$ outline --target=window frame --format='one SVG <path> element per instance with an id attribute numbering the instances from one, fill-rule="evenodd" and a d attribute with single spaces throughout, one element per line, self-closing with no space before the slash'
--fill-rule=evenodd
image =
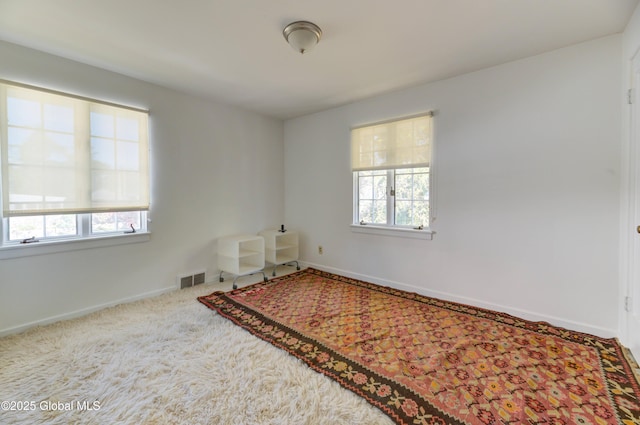
<path id="1" fill-rule="evenodd" d="M 38 238 L 38 242 L 23 244 L 18 240 L 8 241 L 8 217 L 2 217 L 0 221 L 0 260 L 55 253 L 136 243 L 149 241 L 151 235 L 149 227 L 150 220 L 148 211 L 141 211 L 141 227 L 134 233 L 126 233 L 122 231 L 91 233 L 91 213 L 76 214 L 77 226 L 77 235 L 67 236 Z"/>
<path id="2" fill-rule="evenodd" d="M 140 213 L 139 219 L 140 223 L 139 227 L 135 228 L 135 232 L 132 232 L 128 229 L 118 229 L 111 231 L 105 231 L 101 232 L 93 230 L 92 218 L 92 213 L 74 214 L 67 214 L 75 217 L 76 227 L 76 233 L 72 234 L 57 236 L 35 236 L 38 242 L 45 242 L 67 241 L 88 238 L 94 238 L 105 237 L 122 234 L 129 234 L 141 232 L 147 232 L 147 211 L 130 211 Z M 8 246 L 22 244 L 22 238 L 10 239 L 11 225 L 10 221 L 12 217 L 6 217 L 2 217 L 2 228 L 4 230 L 0 246 Z M 44 219 L 45 215 L 30 216 Z M 43 228 L 46 234 L 46 222 Z M 13 217 L 14 218 L 20 218 L 25 216 Z"/>
<path id="3" fill-rule="evenodd" d="M 431 240 L 436 232 L 432 230 L 431 225 L 435 218 L 433 211 L 433 174 L 431 165 L 428 172 L 429 176 L 429 224 L 421 228 L 413 225 L 407 225 L 395 224 L 395 196 L 389 194 L 390 187 L 395 187 L 395 169 L 385 170 L 387 174 L 386 201 L 387 215 L 387 219 L 386 223 L 369 223 L 359 221 L 359 171 L 352 172 L 353 176 L 353 220 L 350 226 L 353 232 L 379 235 L 386 236 L 395 236 L 418 239 L 427 239 Z"/>
<path id="4" fill-rule="evenodd" d="M 148 209 L 138 210 L 132 210 L 140 213 L 140 226 L 131 233 L 128 229 L 103 232 L 92 232 L 92 212 L 67 213 L 75 216 L 76 226 L 76 233 L 71 235 L 37 237 L 38 242 L 30 243 L 22 243 L 21 239 L 9 240 L 9 221 L 12 217 L 4 217 L 0 208 L 0 260 L 86 249 L 144 242 L 150 241 L 150 214 Z M 146 114 L 146 125 L 144 129 L 146 149 L 150 151 L 151 143 L 149 132 L 150 123 L 152 119 L 148 109 L 114 103 L 31 85 L 0 79 L 0 83 L 66 97 L 137 112 L 142 112 Z M 7 120 L 7 106 L 3 95 L 0 104 L 0 118 Z M 17 214 L 14 218 L 33 216 L 44 218 L 44 214 L 21 215 Z M 119 212 L 129 212 L 121 210 L 105 211 L 97 211 L 94 213 Z M 151 194 L 151 181 L 147 180 L 149 195 Z M 147 153 L 146 161 L 150 161 L 151 155 Z M 0 184 L 0 200 L 2 200 L 2 188 Z M 148 170 L 152 164 L 146 164 Z M 4 128 L 8 128 L 7 124 Z"/>

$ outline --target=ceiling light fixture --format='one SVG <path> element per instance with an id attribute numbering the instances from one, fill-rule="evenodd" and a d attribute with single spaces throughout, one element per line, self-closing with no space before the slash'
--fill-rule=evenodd
<path id="1" fill-rule="evenodd" d="M 283 35 L 286 40 L 294 49 L 302 54 L 314 47 L 319 41 L 322 35 L 321 29 L 316 25 L 307 21 L 297 21 L 291 23 L 284 28 Z"/>

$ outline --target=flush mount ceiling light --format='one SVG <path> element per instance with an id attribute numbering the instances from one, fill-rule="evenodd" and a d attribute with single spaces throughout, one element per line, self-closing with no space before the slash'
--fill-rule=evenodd
<path id="1" fill-rule="evenodd" d="M 316 25 L 307 21 L 297 21 L 291 23 L 284 28 L 283 35 L 286 40 L 294 49 L 302 54 L 314 47 L 319 41 L 322 35 L 321 29 Z"/>

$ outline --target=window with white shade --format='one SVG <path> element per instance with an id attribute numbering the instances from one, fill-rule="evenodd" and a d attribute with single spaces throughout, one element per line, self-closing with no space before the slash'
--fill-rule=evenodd
<path id="1" fill-rule="evenodd" d="M 432 113 L 379 123 L 351 129 L 351 160 L 354 179 L 354 224 L 416 229 L 421 230 L 429 228 L 431 220 L 430 194 L 432 159 Z"/>
<path id="2" fill-rule="evenodd" d="M 9 82 L 0 82 L 0 166 L 3 241 L 5 245 L 30 238 L 41 239 L 69 239 L 146 229 L 146 214 L 150 202 L 149 177 L 148 111 Z"/>

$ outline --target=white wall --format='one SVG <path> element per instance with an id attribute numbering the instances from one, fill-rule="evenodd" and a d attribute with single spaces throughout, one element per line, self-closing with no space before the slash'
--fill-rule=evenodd
<path id="1" fill-rule="evenodd" d="M 619 310 L 620 316 L 621 340 L 633 351 L 636 358 L 640 358 L 640 348 L 637 344 L 638 339 L 635 335 L 631 335 L 634 326 L 631 322 L 632 316 L 626 313 L 624 302 L 625 296 L 633 296 L 636 304 L 640 299 L 640 295 L 634 292 L 632 285 L 639 272 L 636 258 L 638 254 L 638 242 L 636 238 L 635 228 L 639 222 L 638 212 L 634 203 L 640 201 L 633 193 L 640 189 L 631 177 L 638 172 L 633 152 L 638 149 L 637 142 L 631 141 L 630 107 L 625 107 L 622 117 L 621 200 L 620 247 L 621 294 Z M 621 93 L 624 95 L 628 89 L 632 87 L 632 66 L 631 61 L 640 49 L 640 5 L 634 12 L 624 32 L 622 42 L 622 82 Z"/>
<path id="2" fill-rule="evenodd" d="M 302 231 L 301 258 L 311 265 L 447 299 L 463 301 L 606 336 L 618 333 L 618 246 L 621 115 L 621 36 L 612 36 L 462 76 L 393 93 L 285 122 L 285 223 Z M 352 177 L 349 166 L 349 128 L 354 126 L 429 110 L 436 109 L 435 130 L 437 171 L 435 238 L 431 241 L 356 234 L 349 229 L 352 218 Z M 318 255 L 317 245 L 324 245 L 324 255 Z"/>
<path id="3" fill-rule="evenodd" d="M 0 42 L 0 78 L 33 84 L 126 104 L 148 108 L 150 112 L 152 175 L 151 241 L 143 243 L 0 261 L 0 334 L 20 330 L 31 324 L 84 312 L 119 301 L 154 294 L 175 286 L 177 275 L 204 269 L 208 272 L 208 280 L 216 280 L 215 241 L 220 236 L 242 232 L 256 233 L 266 227 L 275 227 L 283 221 L 283 122 L 233 107 L 202 100 L 116 74 L 9 44 Z"/>

